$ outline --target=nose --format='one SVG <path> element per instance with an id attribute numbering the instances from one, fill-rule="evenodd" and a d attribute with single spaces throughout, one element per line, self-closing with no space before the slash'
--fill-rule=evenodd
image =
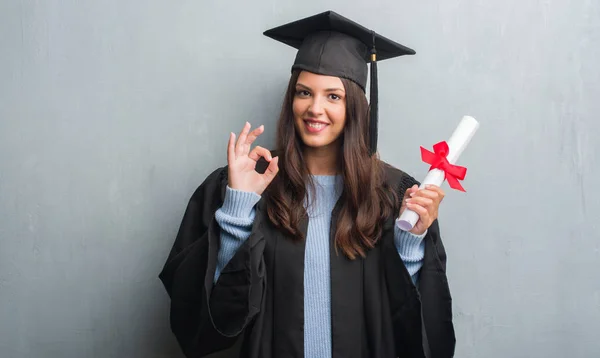
<path id="1" fill-rule="evenodd" d="M 310 105 L 308 109 L 309 115 L 314 116 L 318 116 L 323 114 L 324 112 L 324 107 L 320 96 L 314 96 Z"/>

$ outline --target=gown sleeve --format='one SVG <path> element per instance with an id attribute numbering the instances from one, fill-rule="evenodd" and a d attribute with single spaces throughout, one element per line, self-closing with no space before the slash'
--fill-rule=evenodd
<path id="1" fill-rule="evenodd" d="M 452 298 L 449 286 L 446 268 L 447 264 L 447 257 L 441 234 L 439 221 L 436 219 L 428 229 L 422 243 L 424 247 L 424 254 L 421 267 L 418 273 L 418 280 L 416 286 L 421 308 L 423 346 L 427 357 L 436 358 L 454 357 L 456 340 L 453 322 Z M 409 175 L 388 165 L 387 174 L 390 182 L 396 189 L 397 195 L 402 198 L 406 190 L 419 182 Z M 402 331 L 402 322 L 395 322 L 398 331 Z M 392 265 L 388 272 L 395 272 L 398 265 Z M 395 288 L 391 287 L 392 294 L 398 297 L 403 293 L 399 292 L 393 293 Z"/>
<path id="2" fill-rule="evenodd" d="M 172 248 L 165 264 L 159 276 L 171 300 L 170 311 L 170 327 L 186 357 L 198 357 L 228 348 L 234 344 L 237 338 L 254 318 L 260 310 L 265 287 L 264 266 L 262 255 L 264 248 L 264 239 L 260 230 L 261 215 L 257 213 L 250 236 L 239 248 L 222 270 L 216 282 L 214 280 L 220 243 L 220 228 L 215 219 L 215 213 L 223 204 L 227 182 L 227 168 L 220 168 L 212 173 L 193 194 L 188 204 Z"/>
<path id="3" fill-rule="evenodd" d="M 424 326 L 424 337 L 428 342 L 427 347 L 430 357 L 437 358 L 454 357 L 456 341 L 453 322 L 452 301 L 446 270 L 447 255 L 443 244 L 438 220 L 435 220 L 430 227 L 425 238 L 425 253 L 422 267 L 419 274 L 418 291 L 419 289 L 423 309 L 422 313 Z"/>

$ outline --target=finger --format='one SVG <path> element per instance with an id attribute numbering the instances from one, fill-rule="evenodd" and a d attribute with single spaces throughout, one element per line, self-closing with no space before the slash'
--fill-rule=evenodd
<path id="1" fill-rule="evenodd" d="M 416 191 L 418 191 L 418 187 L 417 185 L 413 185 L 413 186 L 409 188 L 405 191 L 404 198 L 411 197 L 413 196 Z"/>
<path id="2" fill-rule="evenodd" d="M 410 197 L 414 196 L 417 191 L 419 190 L 419 186 L 416 184 L 414 185 L 410 188 L 408 189 L 409 195 Z"/>
<path id="3" fill-rule="evenodd" d="M 246 145 L 250 148 L 252 144 L 257 138 L 259 136 L 264 132 L 264 125 L 262 125 L 260 126 L 251 132 L 249 134 L 246 140 Z"/>
<path id="4" fill-rule="evenodd" d="M 248 153 L 248 152 L 245 147 L 245 144 L 248 133 L 251 127 L 251 126 L 247 121 L 241 132 L 240 133 L 236 146 L 236 155 L 239 156 L 243 155 Z"/>
<path id="5" fill-rule="evenodd" d="M 277 174 L 279 170 L 278 164 L 279 158 L 280 157 L 274 157 L 270 162 L 264 174 L 267 184 L 267 185 L 274 179 Z"/>
<path id="6" fill-rule="evenodd" d="M 408 199 L 407 200 L 407 204 L 411 203 L 412 204 L 416 204 L 427 208 L 433 206 L 434 202 L 434 200 L 426 197 L 422 197 L 416 196 L 415 197 Z"/>
<path id="7" fill-rule="evenodd" d="M 445 193 L 443 189 L 441 187 L 434 185 L 427 185 L 426 184 L 425 189 L 434 191 L 438 193 L 442 199 L 445 197 Z"/>
<path id="8" fill-rule="evenodd" d="M 406 190 L 404 195 L 403 197 L 403 201 L 404 201 L 409 198 L 411 197 L 412 192 L 410 188 Z"/>
<path id="9" fill-rule="evenodd" d="M 227 153 L 227 157 L 228 165 L 232 165 L 231 164 L 236 157 L 235 152 L 235 139 L 236 135 L 232 132 L 231 132 L 229 137 Z"/>
<path id="10" fill-rule="evenodd" d="M 427 189 L 421 189 L 414 194 L 413 198 L 418 197 L 422 197 L 429 198 L 435 200 L 440 200 L 441 198 L 440 194 L 436 191 L 431 190 Z"/>
<path id="11" fill-rule="evenodd" d="M 249 153 L 249 158 L 255 161 L 257 161 L 262 157 L 264 157 L 269 163 L 272 159 L 271 152 L 265 148 L 258 146 L 257 146 Z"/>
<path id="12" fill-rule="evenodd" d="M 420 205 L 411 203 L 407 203 L 407 208 L 413 211 L 419 215 L 421 221 L 425 223 L 428 223 L 429 217 L 429 211 L 424 207 Z"/>

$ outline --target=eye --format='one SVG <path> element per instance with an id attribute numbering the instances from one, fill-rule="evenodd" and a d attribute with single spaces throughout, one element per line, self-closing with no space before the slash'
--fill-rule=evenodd
<path id="1" fill-rule="evenodd" d="M 301 97 L 309 97 L 311 93 L 306 90 L 297 90 L 296 92 L 296 96 Z"/>
<path id="2" fill-rule="evenodd" d="M 337 101 L 341 99 L 341 97 L 337 95 L 332 93 L 332 94 L 329 95 L 329 98 L 335 101 Z"/>

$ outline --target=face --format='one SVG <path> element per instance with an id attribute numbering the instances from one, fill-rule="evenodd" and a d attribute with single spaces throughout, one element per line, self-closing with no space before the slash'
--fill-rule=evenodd
<path id="1" fill-rule="evenodd" d="M 346 117 L 346 95 L 342 81 L 337 77 L 326 76 L 304 71 L 299 76 L 295 89 L 295 93 L 293 101 L 293 111 L 296 130 L 300 135 L 303 142 L 308 147 L 321 149 L 334 148 L 344 129 Z"/>

